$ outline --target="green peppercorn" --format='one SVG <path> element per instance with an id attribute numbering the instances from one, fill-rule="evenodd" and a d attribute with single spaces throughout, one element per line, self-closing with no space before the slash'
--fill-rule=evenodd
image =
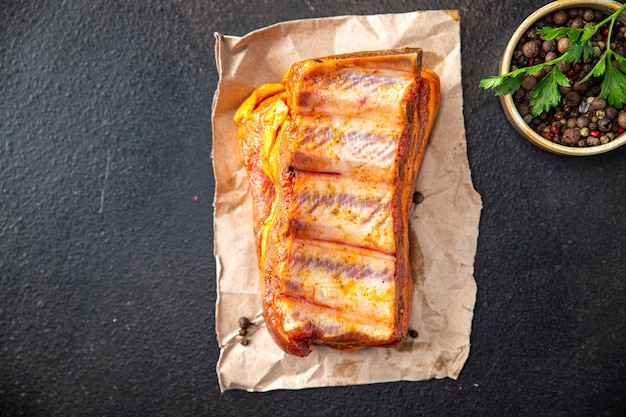
<path id="1" fill-rule="evenodd" d="M 588 146 L 596 146 L 600 144 L 600 139 L 599 137 L 589 136 L 586 138 L 586 142 Z"/>

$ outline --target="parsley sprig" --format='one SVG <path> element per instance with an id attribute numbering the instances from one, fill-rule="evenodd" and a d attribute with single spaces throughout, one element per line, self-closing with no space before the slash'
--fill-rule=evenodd
<path id="1" fill-rule="evenodd" d="M 592 39 L 599 29 L 608 23 L 610 24 L 605 50 L 594 67 L 580 82 L 584 82 L 593 77 L 604 77 L 600 94 L 601 98 L 607 99 L 608 104 L 621 109 L 626 103 L 626 58 L 618 54 L 611 49 L 611 37 L 616 19 L 626 8 L 626 3 L 615 12 L 594 26 L 587 25 L 583 28 L 557 27 L 557 28 L 547 26 L 537 30 L 538 35 L 543 35 L 545 40 L 552 40 L 564 35 L 570 39 L 570 45 L 564 54 L 552 60 L 527 67 L 519 68 L 505 74 L 482 79 L 479 84 L 482 89 L 496 89 L 495 95 L 500 96 L 514 93 L 520 88 L 525 76 L 534 74 L 547 67 L 553 67 L 531 90 L 529 103 L 532 115 L 537 116 L 553 107 L 558 106 L 561 100 L 559 86 L 571 87 L 569 80 L 561 71 L 558 66 L 559 62 L 575 63 L 580 60 L 588 60 L 593 54 Z M 620 68 L 613 65 L 613 61 L 617 62 Z"/>

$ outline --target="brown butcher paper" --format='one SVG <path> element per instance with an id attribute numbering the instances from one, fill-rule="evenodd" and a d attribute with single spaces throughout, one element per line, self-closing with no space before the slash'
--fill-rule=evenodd
<path id="1" fill-rule="evenodd" d="M 257 391 L 373 383 L 404 380 L 412 381 L 446 377 L 457 378 L 469 354 L 471 326 L 476 292 L 473 268 L 482 202 L 472 183 L 467 156 L 462 106 L 460 43 L 460 19 L 457 11 L 418 11 L 410 13 L 335 17 L 284 22 L 237 37 L 216 33 L 216 58 L 220 79 L 213 106 L 213 164 L 216 182 L 214 202 L 214 251 L 217 277 L 216 329 L 220 352 L 217 373 L 221 390 L 238 389 Z M 424 50 L 423 66 L 433 69 L 441 78 L 441 100 L 439 110 L 417 181 L 416 190 L 424 196 L 423 201 L 413 206 L 410 221 L 410 256 L 415 285 L 410 322 L 411 335 L 395 348 L 367 348 L 353 352 L 343 352 L 317 346 L 309 356 L 302 358 L 285 354 L 272 340 L 263 322 L 260 289 L 260 279 L 252 229 L 252 204 L 245 170 L 239 158 L 237 131 L 233 116 L 239 105 L 259 84 L 280 81 L 288 68 L 296 61 L 342 53 L 418 46 Z M 245 336 L 240 335 L 239 317 L 247 317 L 252 322 Z"/>

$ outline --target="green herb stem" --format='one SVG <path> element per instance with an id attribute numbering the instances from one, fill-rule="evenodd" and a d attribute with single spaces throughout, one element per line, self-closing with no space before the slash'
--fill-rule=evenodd
<path id="1" fill-rule="evenodd" d="M 626 10 L 626 3 L 624 3 L 618 10 L 611 15 L 607 17 L 595 26 L 599 28 L 600 27 L 609 22 L 611 22 L 611 30 L 613 27 L 613 25 L 618 16 L 625 10 Z"/>

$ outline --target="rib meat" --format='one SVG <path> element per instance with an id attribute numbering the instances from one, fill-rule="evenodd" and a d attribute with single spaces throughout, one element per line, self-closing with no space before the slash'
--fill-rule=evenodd
<path id="1" fill-rule="evenodd" d="M 401 342 L 406 335 L 413 288 L 408 255 L 408 217 L 415 181 L 439 102 L 439 79 L 433 71 L 421 68 L 421 49 L 405 49 L 356 53 L 302 61 L 291 66 L 281 83 L 260 85 L 240 107 L 235 115 L 242 160 L 247 171 L 253 200 L 253 224 L 261 278 L 264 315 L 268 330 L 278 345 L 287 352 L 299 356 L 309 355 L 313 345 L 327 345 L 335 349 L 352 350 L 365 346 L 390 346 Z"/>

